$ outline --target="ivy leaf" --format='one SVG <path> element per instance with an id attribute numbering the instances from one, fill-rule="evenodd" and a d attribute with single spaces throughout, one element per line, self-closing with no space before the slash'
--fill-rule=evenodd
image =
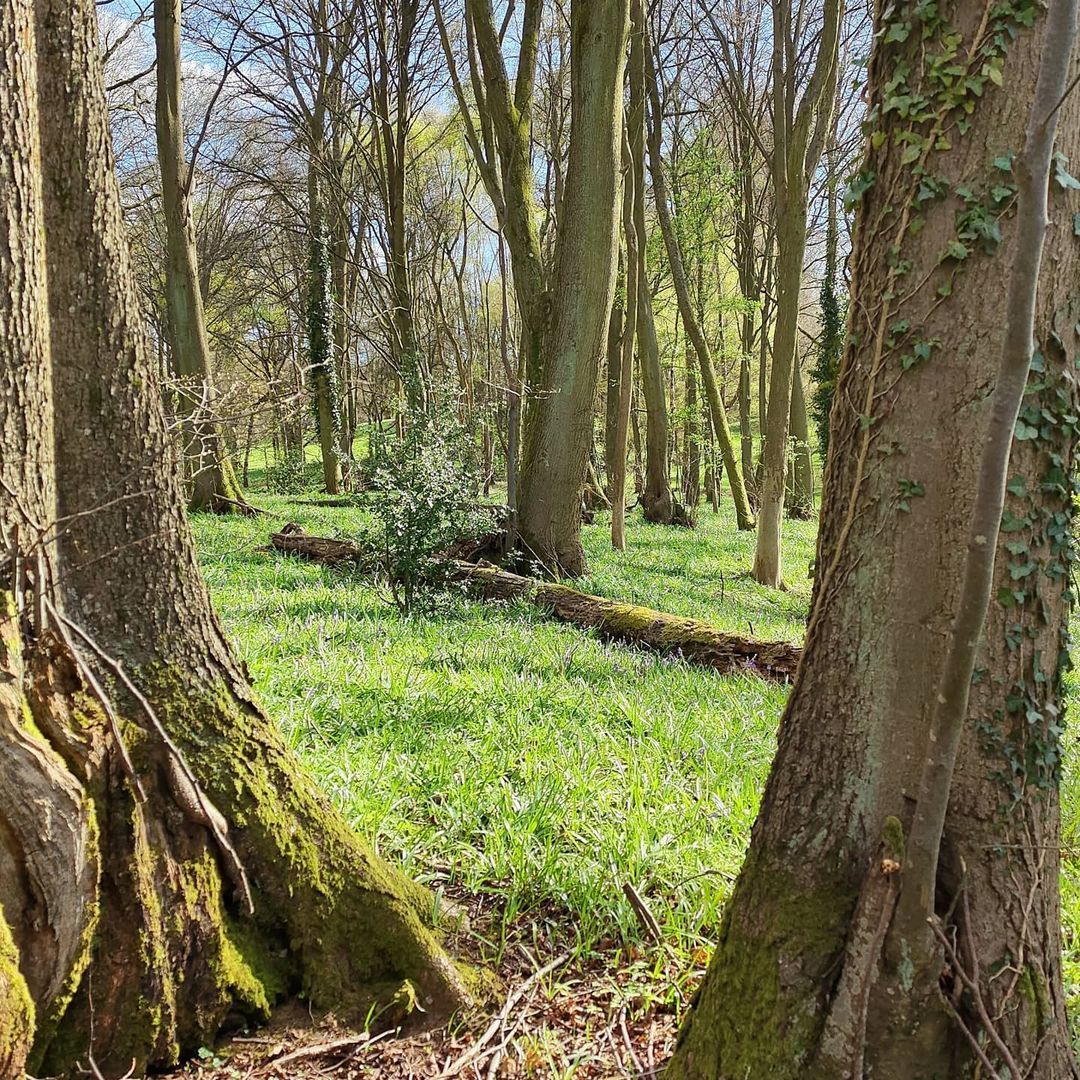
<path id="1" fill-rule="evenodd" d="M 1022 476 L 1018 476 L 1011 478 L 1007 485 L 1007 491 L 1015 496 L 1023 498 L 1027 496 L 1028 492 L 1026 483 L 1026 479 Z"/>
<path id="2" fill-rule="evenodd" d="M 1031 441 L 1037 439 L 1039 435 L 1039 429 L 1029 424 L 1022 420 L 1018 420 L 1016 426 L 1014 433 L 1014 438 L 1018 441 Z"/>
<path id="3" fill-rule="evenodd" d="M 1068 163 L 1068 159 L 1061 152 L 1056 152 L 1053 159 L 1054 167 L 1054 178 L 1056 183 L 1064 190 L 1080 190 L 1080 180 L 1078 180 L 1069 173 L 1066 167 Z"/>
<path id="4" fill-rule="evenodd" d="M 955 239 L 948 244 L 945 251 L 946 257 L 961 261 L 967 258 L 969 254 L 969 250 L 965 244 Z"/>

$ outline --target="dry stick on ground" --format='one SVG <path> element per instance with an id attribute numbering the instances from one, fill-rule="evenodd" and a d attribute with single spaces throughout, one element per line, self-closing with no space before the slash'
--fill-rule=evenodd
<path id="1" fill-rule="evenodd" d="M 458 1075 L 463 1068 L 480 1057 L 486 1047 L 501 1029 L 515 1006 L 542 978 L 567 962 L 570 958 L 570 953 L 564 953 L 537 970 L 514 991 L 509 995 L 503 1007 L 477 1041 L 463 1054 L 440 1073 L 436 1080 L 447 1080 Z"/>
<path id="2" fill-rule="evenodd" d="M 743 671 L 773 680 L 792 681 L 802 654 L 801 647 L 788 642 L 772 642 L 729 634 L 700 621 L 587 594 L 559 584 L 540 581 L 493 568 L 450 559 L 451 578 L 484 599 L 527 602 L 550 613 L 555 619 L 596 631 L 600 637 L 636 644 L 666 654 L 677 654 L 690 663 L 726 673 Z M 375 560 L 372 552 L 351 541 L 307 535 L 299 526 L 290 524 L 270 538 L 273 549 L 338 566 L 350 563 L 370 566 Z"/>
<path id="3" fill-rule="evenodd" d="M 632 885 L 628 882 L 622 885 L 622 890 L 625 896 L 630 903 L 639 921 L 651 939 L 658 944 L 662 943 L 663 935 L 660 927 L 655 917 L 644 900 Z"/>

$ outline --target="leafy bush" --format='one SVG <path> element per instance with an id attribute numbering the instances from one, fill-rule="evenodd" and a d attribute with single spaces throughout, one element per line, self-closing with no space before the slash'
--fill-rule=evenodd
<path id="1" fill-rule="evenodd" d="M 307 462 L 302 458 L 295 455 L 291 455 L 267 468 L 265 478 L 268 491 L 278 494 L 300 494 L 320 489 L 323 484 L 322 465 L 317 462 Z"/>
<path id="2" fill-rule="evenodd" d="M 371 504 L 379 524 L 381 548 L 395 603 L 403 611 L 412 611 L 421 600 L 428 601 L 446 583 L 447 568 L 437 557 L 458 540 L 488 533 L 494 527 L 495 511 L 478 503 L 482 480 L 474 441 L 453 416 L 424 414 L 414 417 L 404 438 L 387 440 L 380 449 L 373 479 L 377 494 Z"/>

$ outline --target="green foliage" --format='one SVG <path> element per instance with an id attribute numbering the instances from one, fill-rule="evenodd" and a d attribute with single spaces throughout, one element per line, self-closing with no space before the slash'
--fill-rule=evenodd
<path id="1" fill-rule="evenodd" d="M 814 384 L 809 401 L 809 411 L 817 432 L 820 451 L 823 461 L 827 455 L 829 439 L 829 419 L 841 357 L 844 345 L 847 302 L 837 291 L 835 276 L 829 276 L 823 281 L 820 293 L 821 325 L 821 337 L 809 372 Z"/>
<path id="2" fill-rule="evenodd" d="M 722 677 L 676 660 L 609 643 L 550 619 L 532 607 L 474 602 L 454 593 L 433 613 L 404 615 L 387 604 L 379 586 L 358 576 L 257 551 L 266 541 L 266 520 L 201 518 L 196 521 L 202 561 L 216 604 L 256 680 L 260 696 L 319 781 L 363 835 L 427 884 L 484 893 L 507 923 L 526 914 L 559 920 L 586 950 L 606 936 L 641 944 L 643 932 L 619 885 L 630 880 L 653 906 L 672 944 L 692 949 L 708 942 L 741 861 L 775 744 L 774 733 L 787 691 L 751 676 Z M 591 572 L 584 589 L 709 620 L 728 631 L 794 639 L 802 633 L 811 584 L 804 570 L 788 593 L 765 589 L 740 572 L 752 556 L 754 536 L 736 531 L 733 511 L 725 504 L 720 515 L 704 514 L 694 533 L 650 525 L 631 514 L 625 554 L 612 553 L 606 514 L 583 531 Z M 363 508 L 314 508 L 267 496 L 263 504 L 314 533 L 348 535 L 371 530 L 371 512 Z M 813 552 L 813 525 L 784 521 L 790 558 L 807 566 Z"/>
<path id="3" fill-rule="evenodd" d="M 414 413 L 404 437 L 385 441 L 379 448 L 374 471 L 374 486 L 379 492 L 372 504 L 379 528 L 379 545 L 394 601 L 403 612 L 411 612 L 421 599 L 429 603 L 446 581 L 446 567 L 436 558 L 456 541 L 490 532 L 494 525 L 494 511 L 478 503 L 482 480 L 475 452 L 476 439 L 447 412 Z"/>
<path id="4" fill-rule="evenodd" d="M 291 455 L 265 469 L 264 480 L 267 491 L 279 494 L 301 494 L 319 489 L 322 484 L 322 466 L 317 462 L 307 461 L 295 455 Z"/>

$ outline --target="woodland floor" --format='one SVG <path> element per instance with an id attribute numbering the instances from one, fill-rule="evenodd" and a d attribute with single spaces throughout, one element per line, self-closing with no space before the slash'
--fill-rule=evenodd
<path id="1" fill-rule="evenodd" d="M 370 520 L 363 507 L 328 508 L 256 493 L 267 514 L 256 519 L 198 518 L 195 523 L 202 561 L 217 606 L 270 714 L 355 827 L 408 872 L 467 907 L 472 930 L 453 947 L 500 972 L 511 1007 L 492 1030 L 489 1016 L 466 1018 L 450 1029 L 394 1038 L 373 1019 L 368 1033 L 342 1031 L 331 1018 L 310 1017 L 300 1003 L 283 1012 L 272 1027 L 211 1050 L 187 1068 L 186 1074 L 225 1077 L 649 1077 L 668 1057 L 681 1012 L 702 975 L 719 911 L 740 863 L 774 746 L 775 728 L 787 691 L 751 676 L 724 676 L 595 638 L 523 606 L 497 606 L 450 595 L 430 614 L 402 616 L 385 593 L 362 576 L 261 552 L 269 533 L 290 519 L 314 533 L 350 535 Z M 585 530 L 591 573 L 580 585 L 588 591 L 706 620 L 726 630 L 799 641 L 810 595 L 814 524 L 787 522 L 785 540 L 786 593 L 765 591 L 748 578 L 754 536 L 736 532 L 732 512 L 705 512 L 694 532 L 648 525 L 632 514 L 625 554 L 611 552 L 604 516 Z M 1080 791 L 1075 739 L 1071 738 L 1063 799 L 1066 974 L 1072 1000 L 1080 1007 Z M 628 882 L 643 897 L 662 929 L 663 942 L 652 942 L 621 889 Z M 512 999 L 532 975 L 556 959 L 561 963 Z M 478 1057 L 464 1060 L 485 1030 L 489 1037 Z"/>

